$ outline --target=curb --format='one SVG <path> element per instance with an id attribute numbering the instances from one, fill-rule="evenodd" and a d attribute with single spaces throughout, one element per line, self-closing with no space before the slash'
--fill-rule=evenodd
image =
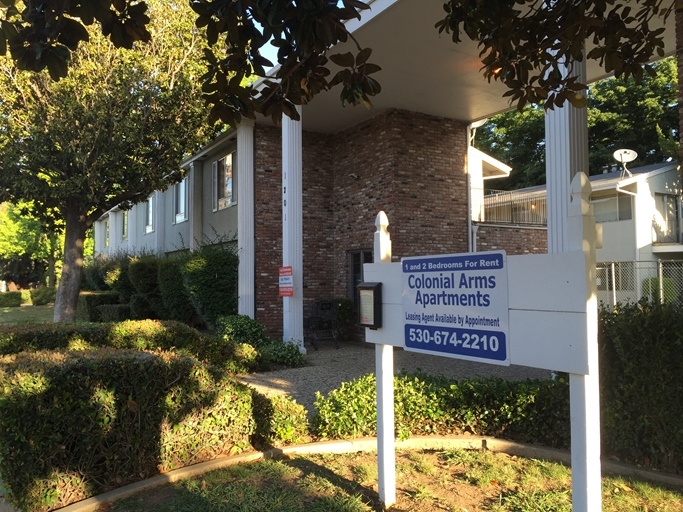
<path id="1" fill-rule="evenodd" d="M 275 459 L 298 454 L 339 454 L 357 452 L 375 452 L 378 444 L 375 437 L 336 441 L 325 441 L 249 453 L 219 458 L 172 471 L 69 505 L 58 510 L 62 512 L 93 512 L 103 505 L 108 505 L 116 501 L 153 488 L 203 474 L 207 472 L 242 463 L 254 462 L 263 459 Z M 396 440 L 396 449 L 432 449 L 482 449 L 529 458 L 534 458 L 559 462 L 569 465 L 571 460 L 570 453 L 566 451 L 482 436 L 418 436 L 402 441 Z M 602 465 L 603 473 L 633 476 L 653 482 L 683 488 L 683 475 L 678 475 L 649 471 L 625 464 L 603 460 Z"/>

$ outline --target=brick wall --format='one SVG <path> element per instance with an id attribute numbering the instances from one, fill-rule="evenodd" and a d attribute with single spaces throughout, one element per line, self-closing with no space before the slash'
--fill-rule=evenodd
<path id="1" fill-rule="evenodd" d="M 304 132 L 303 138 L 304 305 L 323 297 L 348 295 L 348 251 L 372 250 L 375 216 L 383 209 L 389 217 L 394 257 L 462 252 L 467 252 L 467 201 L 466 178 L 467 132 L 465 123 L 448 119 L 398 110 L 389 110 L 344 132 L 328 135 Z M 256 315 L 272 336 L 282 336 L 282 300 L 278 296 L 277 270 L 282 260 L 281 132 L 279 128 L 257 125 L 255 129 L 255 157 Z M 523 252 L 531 242 L 534 252 L 546 252 L 537 240 L 546 236 L 524 239 L 526 229 L 499 234 L 499 241 L 485 241 L 514 253 L 516 247 Z"/>
<path id="2" fill-rule="evenodd" d="M 282 191 L 281 132 L 280 128 L 256 125 L 255 130 L 255 194 L 256 280 L 255 284 L 256 300 L 256 318 L 264 325 L 271 336 L 282 337 L 282 299 L 278 295 L 278 269 L 282 264 Z M 334 261 L 333 242 L 334 221 L 333 216 L 333 185 L 330 136 L 316 133 L 304 133 L 302 151 L 303 173 L 302 177 L 304 268 L 304 289 L 305 305 L 321 297 L 333 296 L 332 270 Z"/>
<path id="3" fill-rule="evenodd" d="M 398 257 L 431 253 L 462 252 L 467 251 L 467 196 L 465 175 L 467 143 L 465 123 L 448 119 L 398 110 L 390 110 L 334 136 L 335 157 L 334 161 L 335 261 L 335 295 L 347 295 L 348 281 L 348 251 L 372 248 L 375 216 L 383 209 L 389 217 L 393 256 Z M 359 175 L 355 180 L 350 174 Z"/>
<path id="4" fill-rule="evenodd" d="M 505 226 L 479 225 L 477 230 L 476 239 L 476 247 L 478 252 L 497 250 L 505 250 L 507 254 L 513 255 L 534 254 L 543 254 L 547 253 L 547 229 L 543 228 L 522 228 L 514 226 Z"/>

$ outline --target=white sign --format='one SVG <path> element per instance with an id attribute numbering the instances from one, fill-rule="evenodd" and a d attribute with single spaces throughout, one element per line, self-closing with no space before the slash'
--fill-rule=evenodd
<path id="1" fill-rule="evenodd" d="M 402 270 L 404 342 L 405 350 L 482 362 L 504 365 L 510 365 L 508 326 L 509 321 L 506 255 L 504 251 L 402 258 Z"/>

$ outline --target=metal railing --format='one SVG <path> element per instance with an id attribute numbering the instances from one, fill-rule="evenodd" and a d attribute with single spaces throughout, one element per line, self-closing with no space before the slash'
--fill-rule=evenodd
<path id="1" fill-rule="evenodd" d="M 597 295 L 599 302 L 611 306 L 621 303 L 636 302 L 644 298 L 654 301 L 665 302 L 679 301 L 683 299 L 683 261 L 679 260 L 639 261 L 600 263 L 596 264 Z"/>
<path id="2" fill-rule="evenodd" d="M 547 206 L 545 189 L 540 191 L 528 192 L 492 190 L 485 190 L 473 188 L 471 192 L 472 210 L 472 220 L 480 222 L 509 224 L 545 226 L 547 222 Z"/>

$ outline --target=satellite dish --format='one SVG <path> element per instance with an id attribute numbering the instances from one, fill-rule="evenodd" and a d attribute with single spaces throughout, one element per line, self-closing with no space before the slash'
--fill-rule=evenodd
<path id="1" fill-rule="evenodd" d="M 632 161 L 636 159 L 638 155 L 635 151 L 628 149 L 617 149 L 613 154 L 613 158 L 622 164 L 623 168 L 622 176 L 626 172 L 630 177 L 632 174 L 627 168 L 627 163 Z"/>
<path id="2" fill-rule="evenodd" d="M 617 149 L 613 154 L 614 159 L 623 164 L 630 162 L 636 159 L 638 155 L 635 151 L 628 149 Z"/>

